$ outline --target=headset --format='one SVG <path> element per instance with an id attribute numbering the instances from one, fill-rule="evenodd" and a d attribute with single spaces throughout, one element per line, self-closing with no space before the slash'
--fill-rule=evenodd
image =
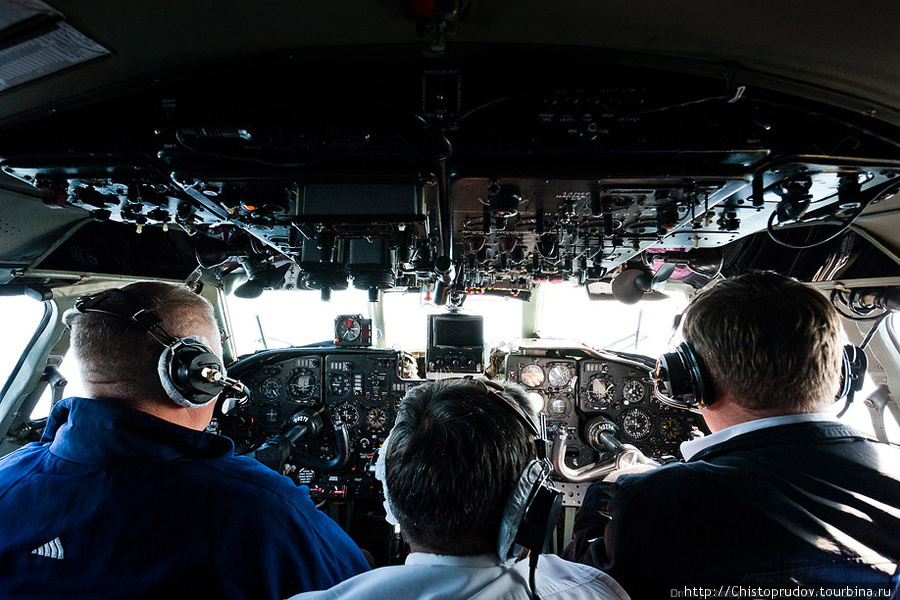
<path id="1" fill-rule="evenodd" d="M 239 391 L 245 390 L 243 384 L 237 380 L 227 377 L 222 361 L 208 345 L 197 339 L 188 337 L 180 338 L 171 334 L 163 327 L 161 319 L 154 313 L 144 308 L 128 293 L 119 289 L 113 289 L 82 297 L 77 300 L 73 312 L 83 314 L 98 314 L 111 316 L 128 321 L 136 325 L 164 347 L 158 362 L 157 369 L 161 384 L 165 392 L 177 405 L 189 408 L 198 408 L 209 404 L 224 388 L 233 388 Z M 63 320 L 68 324 L 70 316 L 66 315 Z"/>
<path id="2" fill-rule="evenodd" d="M 707 407 L 714 403 L 716 399 L 709 374 L 704 363 L 689 343 L 685 341 L 680 344 L 671 352 L 661 355 L 651 376 L 654 382 L 654 396 L 663 403 L 679 408 L 696 411 L 700 408 Z M 846 398 L 851 402 L 855 393 L 861 389 L 867 366 L 867 360 L 864 351 L 855 345 L 848 344 L 843 347 L 840 389 L 834 401 Z"/>
<path id="3" fill-rule="evenodd" d="M 544 433 L 543 415 L 538 423 L 506 394 L 503 386 L 493 381 L 480 379 L 475 380 L 491 398 L 498 400 L 500 404 L 507 407 L 533 438 L 538 458 L 529 461 L 518 478 L 505 506 L 500 527 L 497 550 L 499 558 L 504 561 L 511 557 L 514 545 L 518 545 L 530 551 L 530 571 L 529 582 L 532 599 L 538 598 L 535 586 L 535 573 L 538 559 L 547 547 L 558 520 L 562 503 L 562 492 L 550 485 L 549 478 L 552 472 L 552 466 L 547 457 L 549 444 Z"/>
<path id="4" fill-rule="evenodd" d="M 503 386 L 490 380 L 468 379 L 472 384 L 507 408 L 525 428 L 535 442 L 537 459 L 530 460 L 518 477 L 504 507 L 498 537 L 497 554 L 501 561 L 511 559 L 514 543 L 530 551 L 529 564 L 530 572 L 529 583 L 532 600 L 539 600 L 535 585 L 535 574 L 539 556 L 546 548 L 557 523 L 562 503 L 562 492 L 552 487 L 548 481 L 553 467 L 547 458 L 549 442 L 543 433 L 546 429 L 542 418 L 538 422 L 510 397 Z M 392 510 L 386 474 L 386 454 L 390 443 L 391 433 L 384 441 L 375 464 L 375 478 L 382 482 L 385 500 L 386 520 L 393 525 L 399 524 Z"/>

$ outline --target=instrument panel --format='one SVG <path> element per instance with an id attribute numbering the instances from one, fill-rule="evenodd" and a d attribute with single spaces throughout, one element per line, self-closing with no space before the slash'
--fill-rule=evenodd
<path id="1" fill-rule="evenodd" d="M 650 458 L 661 459 L 668 457 L 681 458 L 680 443 L 691 438 L 698 431 L 706 431 L 702 418 L 696 414 L 664 405 L 652 397 L 652 383 L 647 369 L 630 361 L 567 356 L 563 353 L 530 349 L 528 353 L 508 355 L 506 366 L 507 379 L 522 385 L 542 408 L 547 424 L 548 436 L 552 441 L 561 427 L 570 434 L 565 459 L 567 465 L 574 469 L 595 463 L 601 458 L 601 452 L 589 445 L 587 431 L 590 426 L 600 423 L 602 428 L 613 433 L 620 442 L 634 445 Z M 565 492 L 564 505 L 579 506 L 587 485 L 555 481 L 556 485 Z"/>
<path id="2" fill-rule="evenodd" d="M 424 382 L 400 377 L 403 354 L 397 350 L 329 347 L 271 350 L 258 353 L 231 366 L 228 373 L 244 382 L 251 396 L 226 414 L 218 407 L 210 429 L 234 440 L 237 454 L 249 454 L 274 437 L 288 432 L 299 413 L 315 416 L 322 424 L 319 434 L 295 443 L 281 471 L 297 483 L 309 486 L 313 499 L 378 499 L 381 489 L 372 472 L 373 457 L 394 424 L 399 405 L 409 389 Z M 706 428 L 699 415 L 666 406 L 653 399 L 648 370 L 634 361 L 568 355 L 564 352 L 529 349 L 528 353 L 507 356 L 507 379 L 522 385 L 545 416 L 550 439 L 563 427 L 570 434 L 564 462 L 573 470 L 609 457 L 604 448 L 591 447 L 587 430 L 598 425 L 622 442 L 634 445 L 651 458 L 680 457 L 679 444 Z M 338 456 L 333 424 L 343 423 L 350 434 L 347 464 L 329 469 L 305 467 L 304 456 L 324 463 Z M 565 492 L 564 505 L 579 506 L 588 483 L 555 482 Z"/>
<path id="3" fill-rule="evenodd" d="M 212 428 L 234 440 L 237 454 L 249 453 L 274 436 L 284 433 L 290 428 L 290 419 L 300 411 L 312 412 L 321 418 L 323 425 L 318 437 L 296 444 L 282 471 L 299 484 L 308 485 L 313 499 L 377 498 L 381 488 L 369 469 L 375 452 L 381 445 L 393 425 L 399 403 L 409 389 L 422 381 L 403 379 L 399 376 L 400 353 L 394 350 L 325 348 L 319 349 L 293 348 L 261 352 L 231 366 L 228 373 L 244 382 L 250 392 L 250 399 L 225 415 L 218 409 Z M 303 466 L 302 454 L 327 461 L 333 459 L 336 453 L 332 423 L 345 423 L 350 437 L 349 460 L 345 466 L 328 472 L 320 472 Z"/>

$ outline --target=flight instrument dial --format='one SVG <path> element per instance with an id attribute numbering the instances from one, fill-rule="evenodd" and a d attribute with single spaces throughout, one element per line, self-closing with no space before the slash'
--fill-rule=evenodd
<path id="1" fill-rule="evenodd" d="M 314 396 L 317 390 L 317 380 L 314 373 L 308 369 L 302 368 L 296 370 L 292 376 L 288 379 L 288 391 L 291 398 L 297 403 L 310 405 L 315 403 Z"/>
<path id="2" fill-rule="evenodd" d="M 351 402 L 343 402 L 332 407 L 331 410 L 332 419 L 333 423 L 344 423 L 348 428 L 352 429 L 356 427 L 359 421 L 360 416 L 356 407 Z"/>
<path id="3" fill-rule="evenodd" d="M 645 411 L 638 409 L 630 409 L 623 414 L 621 426 L 623 431 L 626 436 L 633 440 L 642 440 L 650 435 L 652 428 L 652 421 L 650 415 Z"/>
<path id="4" fill-rule="evenodd" d="M 361 333 L 362 328 L 358 319 L 351 317 L 345 317 L 336 321 L 336 336 L 338 339 L 350 342 L 357 340 Z"/>
<path id="5" fill-rule="evenodd" d="M 261 383 L 260 387 L 263 396 L 269 399 L 276 399 L 280 395 L 282 386 L 278 378 L 274 377 L 268 377 Z"/>
<path id="6" fill-rule="evenodd" d="M 645 393 L 645 389 L 644 385 L 639 379 L 627 380 L 623 387 L 623 394 L 625 402 L 629 404 L 639 403 L 643 400 Z"/>
<path id="7" fill-rule="evenodd" d="M 548 375 L 548 380 L 551 387 L 559 388 L 567 386 L 574 376 L 571 369 L 567 364 L 557 364 L 551 368 Z"/>
<path id="8" fill-rule="evenodd" d="M 349 394 L 351 389 L 351 382 L 350 375 L 343 373 L 332 373 L 329 378 L 329 388 L 332 394 L 338 396 L 345 396 Z"/>
<path id="9" fill-rule="evenodd" d="M 370 430 L 375 431 L 380 431 L 384 429 L 387 421 L 387 412 L 382 408 L 371 408 L 366 415 L 366 423 Z"/>
<path id="10" fill-rule="evenodd" d="M 520 380 L 525 386 L 534 388 L 542 385 L 545 379 L 545 376 L 542 367 L 536 364 L 530 364 L 521 369 Z"/>
<path id="11" fill-rule="evenodd" d="M 606 409 L 612 404 L 616 388 L 616 383 L 609 375 L 599 374 L 591 377 L 588 383 L 587 390 L 592 409 Z"/>

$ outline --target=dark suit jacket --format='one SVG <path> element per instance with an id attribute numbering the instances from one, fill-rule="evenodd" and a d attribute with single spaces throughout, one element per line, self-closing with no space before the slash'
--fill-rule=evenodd
<path id="1" fill-rule="evenodd" d="M 807 422 L 772 427 L 744 434 L 701 451 L 688 462 L 673 464 L 648 473 L 621 477 L 616 484 L 593 483 L 575 525 L 575 540 L 566 551 L 566 557 L 601 568 L 613 576 L 635 599 L 673 597 L 671 590 L 700 584 L 774 583 L 869 582 L 888 583 L 900 556 L 900 449 L 871 441 L 849 427 L 829 422 Z"/>

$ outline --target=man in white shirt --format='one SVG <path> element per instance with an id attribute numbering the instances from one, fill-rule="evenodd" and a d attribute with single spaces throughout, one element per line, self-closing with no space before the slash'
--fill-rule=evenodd
<path id="1" fill-rule="evenodd" d="M 875 442 L 825 414 L 836 398 L 842 369 L 842 331 L 838 313 L 823 295 L 801 282 L 773 273 L 753 273 L 722 282 L 693 300 L 684 317 L 682 345 L 660 358 L 659 378 L 664 380 L 671 401 L 699 408 L 713 434 L 682 444 L 684 462 L 590 486 L 577 521 L 575 540 L 564 556 L 608 571 L 635 598 L 677 597 L 696 587 L 729 591 L 730 596 L 751 588 L 727 587 L 741 583 L 813 588 L 848 585 L 886 587 L 900 554 L 900 449 Z"/>
<path id="2" fill-rule="evenodd" d="M 296 595 L 292 600 L 353 598 L 456 599 L 539 598 L 543 600 L 624 599 L 628 596 L 611 577 L 594 568 L 565 561 L 554 555 L 542 555 L 537 562 L 532 585 L 528 561 L 515 562 L 508 558 L 511 538 L 507 531 L 509 523 L 518 522 L 516 492 L 537 458 L 533 410 L 522 388 L 469 380 L 446 380 L 415 387 L 404 399 L 393 430 L 381 449 L 379 476 L 384 482 L 388 520 L 398 523 L 412 551 L 403 566 L 384 567 L 350 579 L 326 591 Z"/>

